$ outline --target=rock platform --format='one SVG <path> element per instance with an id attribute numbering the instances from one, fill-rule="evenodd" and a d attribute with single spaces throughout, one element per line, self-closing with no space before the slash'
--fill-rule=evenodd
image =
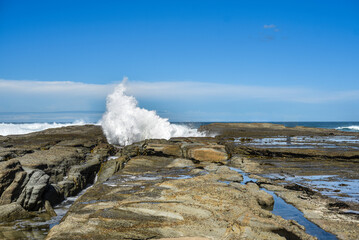
<path id="1" fill-rule="evenodd" d="M 328 207 L 331 202 L 319 194 L 312 194 L 312 189 L 295 186 L 286 188 L 282 182 L 262 176 L 270 172 L 275 173 L 278 165 L 290 174 L 298 172 L 295 162 L 313 162 L 317 164 L 333 162 L 335 167 L 354 166 L 357 161 L 357 152 L 354 145 L 349 151 L 343 152 L 344 144 L 339 146 L 339 150 L 262 148 L 250 145 L 250 139 L 281 136 L 350 136 L 339 131 L 301 128 L 289 129 L 279 125 L 263 124 L 215 124 L 201 127 L 206 132 L 219 134 L 215 137 L 194 138 L 150 139 L 122 147 L 108 144 L 99 126 L 77 126 L 47 130 L 25 135 L 0 137 L 0 238 L 7 239 L 172 239 L 316 239 L 305 232 L 305 228 L 293 220 L 286 220 L 272 213 L 274 201 L 273 196 L 262 190 L 263 187 L 272 191 L 304 212 L 306 216 L 324 229 L 335 234 L 341 239 L 355 239 L 359 237 L 358 220 L 352 215 L 341 216 L 337 210 Z M 30 219 L 53 219 L 56 214 L 52 208 L 65 199 L 74 196 L 94 182 L 96 183 L 76 200 L 61 221 L 36 234 L 25 229 L 19 230 L 15 226 Z M 258 181 L 244 183 L 239 168 L 248 173 Z"/>

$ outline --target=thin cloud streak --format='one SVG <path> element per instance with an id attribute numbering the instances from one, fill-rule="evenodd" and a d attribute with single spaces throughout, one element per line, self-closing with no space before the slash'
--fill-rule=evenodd
<path id="1" fill-rule="evenodd" d="M 92 94 L 99 95 L 107 95 L 113 88 L 116 84 L 108 84 L 104 85 L 98 84 L 90 84 L 78 82 L 64 81 L 57 81 L 53 82 L 47 81 L 41 81 L 19 80 L 8 80 L 0 79 L 0 92 L 4 91 L 7 92 L 12 92 L 15 94 L 20 93 L 43 94 L 62 94 L 64 93 L 69 94 L 88 95 Z"/>
<path id="2" fill-rule="evenodd" d="M 339 101 L 347 101 L 359 99 L 359 90 L 349 91 L 323 91 L 304 88 L 284 87 L 249 86 L 243 85 L 223 84 L 200 82 L 129 82 L 128 87 L 128 92 L 135 96 L 164 99 L 172 99 L 180 97 L 193 98 L 211 98 L 216 97 L 228 99 L 229 98 L 237 100 L 250 99 L 261 99 L 267 101 L 285 101 L 303 103 L 321 103 Z"/>
<path id="3" fill-rule="evenodd" d="M 129 94 L 139 98 L 165 100 L 180 100 L 184 98 L 195 101 L 215 98 L 235 101 L 253 99 L 257 99 L 265 101 L 282 102 L 315 103 L 322 103 L 342 101 L 350 101 L 359 99 L 359 90 L 341 91 L 327 91 L 304 88 L 292 87 L 278 87 L 256 86 L 211 83 L 205 82 L 191 82 L 187 81 L 181 82 L 151 82 L 129 81 L 126 83 L 128 95 Z M 9 95 L 20 99 L 22 94 L 31 95 L 38 97 L 43 97 L 45 101 L 47 96 L 71 97 L 71 99 L 85 97 L 89 99 L 105 99 L 108 94 L 112 92 L 116 84 L 89 84 L 85 83 L 64 81 L 65 82 L 49 82 L 21 80 L 0 80 L 0 99 L 4 103 L 8 100 L 4 97 L 5 93 L 8 99 Z"/>

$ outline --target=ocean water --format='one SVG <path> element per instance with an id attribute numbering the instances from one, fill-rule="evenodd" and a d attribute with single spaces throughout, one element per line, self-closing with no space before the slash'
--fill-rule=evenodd
<path id="1" fill-rule="evenodd" d="M 168 119 L 160 117 L 157 113 L 138 106 L 137 100 L 126 92 L 126 80 L 116 87 L 112 93 L 107 96 L 106 103 L 106 110 L 102 112 L 91 112 L 87 111 L 69 112 L 15 113 L 0 113 L 0 135 L 7 136 L 5 135 L 24 134 L 44 130 L 49 128 L 53 128 L 76 125 L 93 124 L 101 125 L 107 138 L 110 143 L 122 145 L 127 145 L 137 141 L 152 138 L 160 138 L 167 139 L 174 137 L 205 136 L 196 130 L 201 126 L 212 122 L 172 122 Z M 288 127 L 302 126 L 309 127 L 329 128 L 347 131 L 352 131 L 359 132 L 359 122 L 271 122 L 273 123 L 282 124 Z"/>
<path id="2" fill-rule="evenodd" d="M 55 128 L 69 126 L 90 124 L 101 125 L 101 117 L 103 113 L 87 113 L 83 112 L 77 113 L 71 113 L 67 112 L 67 113 L 16 113 L 12 114 L 6 113 L 6 117 L 2 118 L 5 114 L 0 113 L 0 135 L 4 136 L 11 135 L 25 134 L 33 132 L 40 131 L 51 128 Z M 289 127 L 301 126 L 310 127 L 333 129 L 352 132 L 359 132 L 359 122 L 271 122 L 269 123 L 280 124 Z M 197 130 L 200 126 L 209 124 L 214 122 L 167 122 L 177 126 L 184 126 L 184 129 L 190 129 Z M 15 120 L 12 120 L 21 115 L 21 121 Z M 192 135 L 187 132 L 184 136 Z M 76 117 L 81 114 L 84 117 Z M 177 136 L 182 135 L 179 132 Z M 193 134 L 194 136 L 198 136 L 198 134 Z M 244 123 L 250 123 L 249 121 Z M 141 129 L 136 130 L 140 131 Z"/>

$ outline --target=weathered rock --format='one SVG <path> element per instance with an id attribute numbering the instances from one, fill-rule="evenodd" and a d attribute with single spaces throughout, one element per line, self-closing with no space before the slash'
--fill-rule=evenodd
<path id="1" fill-rule="evenodd" d="M 247 183 L 246 186 L 249 191 L 254 195 L 258 203 L 261 207 L 265 209 L 272 210 L 274 205 L 274 201 L 273 196 L 263 190 L 260 190 L 257 184 L 255 183 Z"/>
<path id="2" fill-rule="evenodd" d="M 97 176 L 97 182 L 103 182 L 110 178 L 112 176 L 117 172 L 124 167 L 124 165 L 128 160 L 128 158 L 124 156 L 122 157 L 117 157 L 109 160 L 101 164 L 101 166 Z"/>
<path id="3" fill-rule="evenodd" d="M 216 171 L 202 176 L 191 176 L 191 168 L 177 168 L 172 166 L 173 159 L 164 157 L 146 156 L 139 156 L 129 160 L 123 169 L 106 181 L 97 183 L 77 200 L 61 223 L 51 229 L 46 239 L 82 239 L 88 237 L 95 239 L 159 239 L 164 238 L 187 239 L 282 239 L 282 231 L 294 239 L 314 239 L 303 231 L 298 225 L 274 215 L 260 206 L 253 194 L 242 185 L 244 189 L 238 189 L 220 181 L 221 176 L 235 175 L 237 181 L 240 174 L 226 167 L 218 167 Z"/>
<path id="4" fill-rule="evenodd" d="M 52 206 L 50 202 L 46 200 L 44 206 L 47 213 L 51 216 L 57 216 L 57 215 Z"/>
<path id="5" fill-rule="evenodd" d="M 179 144 L 169 143 L 171 142 L 163 143 L 156 143 L 150 142 L 145 145 L 145 154 L 148 155 L 170 156 L 178 157 L 182 157 L 182 151 Z"/>
<path id="6" fill-rule="evenodd" d="M 0 206 L 0 221 L 12 221 L 20 219 L 27 218 L 31 217 L 32 215 L 28 212 L 19 204 L 14 202 L 14 203 L 3 205 Z"/>
<path id="7" fill-rule="evenodd" d="M 101 163 L 101 155 L 94 155 L 83 164 L 82 165 L 78 165 L 72 166 L 68 172 L 68 180 L 73 180 L 79 191 L 84 188 L 87 184 L 92 183 L 100 167 Z"/>
<path id="8" fill-rule="evenodd" d="M 65 199 L 65 190 L 59 186 L 60 184 L 60 183 L 58 184 L 48 184 L 45 189 L 43 195 L 44 202 L 45 201 L 49 201 L 52 206 L 53 206 L 60 203 Z M 66 196 L 70 196 L 72 195 L 68 195 L 69 190 L 68 192 L 67 190 L 67 194 Z"/>
<path id="9" fill-rule="evenodd" d="M 49 176 L 42 171 L 40 170 L 32 170 L 28 175 L 28 180 L 17 201 L 24 209 L 29 210 L 37 210 L 41 207 L 43 206 L 42 201 L 42 195 L 49 181 Z"/>
<path id="10" fill-rule="evenodd" d="M 241 182 L 243 181 L 243 176 L 236 171 L 231 169 L 227 166 L 219 166 L 216 171 L 216 174 L 219 175 L 220 179 L 220 180 L 224 181 Z"/>
<path id="11" fill-rule="evenodd" d="M 68 170 L 71 166 L 80 164 L 84 160 L 81 153 L 76 148 L 66 147 L 56 147 L 51 148 L 47 150 L 37 151 L 33 153 L 25 155 L 16 159 L 21 162 L 21 165 L 26 169 L 38 169 L 42 170 L 51 177 L 51 182 L 55 183 L 63 179 L 64 176 L 66 176 Z"/>
<path id="12" fill-rule="evenodd" d="M 52 204 L 57 204 L 66 197 L 76 194 L 84 188 L 88 184 L 93 182 L 101 164 L 109 155 L 115 154 L 118 150 L 113 146 L 108 144 L 103 134 L 100 126 L 76 126 L 63 128 L 51 129 L 25 135 L 17 135 L 4 137 L 0 144 L 0 155 L 2 159 L 0 163 L 0 204 L 7 204 L 13 202 L 19 202 L 27 210 L 36 210 L 43 207 L 44 200 L 48 200 Z M 34 174 L 33 170 L 42 170 L 47 176 L 36 180 L 35 178 L 38 173 Z M 46 178 L 50 177 L 47 184 Z"/>
<path id="13" fill-rule="evenodd" d="M 191 160 L 182 158 L 177 158 L 175 159 L 174 159 L 172 163 L 167 166 L 168 167 L 172 168 L 173 167 L 181 168 L 186 167 L 192 167 L 196 165 Z"/>
<path id="14" fill-rule="evenodd" d="M 228 160 L 228 155 L 225 149 L 225 146 L 221 145 L 199 146 L 190 146 L 186 145 L 187 151 L 187 157 L 198 161 L 220 162 L 224 162 L 224 161 Z"/>
<path id="15" fill-rule="evenodd" d="M 24 171 L 21 171 L 17 172 L 13 181 L 6 189 L 2 194 L 0 198 L 0 205 L 7 204 L 9 204 L 17 200 L 21 193 L 26 182 L 27 173 Z"/>
<path id="16" fill-rule="evenodd" d="M 210 240 L 209 238 L 197 237 L 180 237 L 176 238 L 161 238 L 158 240 Z"/>
<path id="17" fill-rule="evenodd" d="M 9 161 L 0 162 L 0 196 L 2 195 L 5 190 L 14 180 L 17 172 L 23 171 L 23 170 L 19 161 L 15 160 L 7 160 Z"/>

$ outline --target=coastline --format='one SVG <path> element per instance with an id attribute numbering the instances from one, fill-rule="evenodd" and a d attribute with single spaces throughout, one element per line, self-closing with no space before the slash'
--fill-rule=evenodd
<path id="1" fill-rule="evenodd" d="M 358 156 L 356 148 L 357 143 L 334 143 L 335 147 L 324 148 L 329 144 L 334 145 L 331 141 L 313 148 L 316 143 L 322 143 L 323 138 L 359 136 L 359 133 L 345 132 L 329 129 L 305 128 L 306 127 L 288 128 L 279 125 L 258 123 L 240 124 L 219 123 L 201 127 L 203 131 L 218 134 L 215 138 L 206 137 L 198 138 L 173 138 L 169 140 L 147 140 L 120 148 L 108 144 L 99 126 L 74 126 L 49 130 L 24 135 L 0 137 L 2 158 L 0 164 L 4 165 L 10 161 L 19 161 L 24 171 L 18 169 L 6 188 L 15 184 L 15 175 L 23 175 L 32 169 L 44 171 L 49 177 L 48 185 L 64 186 L 63 182 L 74 181 L 76 190 L 68 188 L 66 197 L 74 196 L 97 178 L 96 184 L 75 201 L 59 224 L 49 225 L 37 223 L 40 228 L 52 228 L 47 239 L 64 239 L 63 233 L 71 233 L 67 238 L 95 237 L 98 231 L 108 237 L 135 236 L 162 238 L 173 237 L 201 237 L 205 239 L 215 239 L 227 237 L 234 239 L 239 236 L 254 239 L 269 237 L 276 238 L 292 236 L 301 239 L 312 239 L 301 226 L 293 220 L 285 220 L 270 212 L 275 200 L 269 195 L 263 192 L 261 187 L 271 191 L 303 212 L 304 216 L 328 232 L 332 232 L 340 239 L 354 239 L 359 237 L 358 224 L 357 204 L 334 199 L 322 195 L 314 188 L 285 180 L 282 176 L 305 175 L 333 175 L 331 171 L 337 170 L 347 178 L 358 179 L 358 175 L 350 175 L 345 169 L 355 172 Z M 3 221 L 0 227 L 4 238 L 18 237 L 31 238 L 31 226 L 9 231 L 9 225 L 22 223 L 20 219 L 43 218 L 45 222 L 53 218 L 51 209 L 58 204 L 42 197 L 52 195 L 44 188 L 45 195 L 40 195 L 38 210 L 30 209 L 17 216 L 12 216 L 16 221 L 7 223 Z M 45 161 L 34 160 L 47 156 L 57 155 L 53 167 L 69 163 L 66 159 L 69 152 L 77 153 L 70 158 L 77 159 L 60 174 L 43 168 Z M 298 136 L 310 138 L 316 136 L 321 138 L 310 142 L 310 148 L 297 146 L 308 145 L 308 141 L 296 143 Z M 270 143 L 251 145 L 258 142 L 254 139 L 277 138 L 286 137 Z M 305 162 L 318 164 L 320 171 L 313 169 L 298 168 Z M 242 183 L 245 174 L 258 180 L 254 183 Z M 36 226 L 32 229 L 39 234 L 36 238 L 45 238 L 48 230 L 38 231 Z M 136 225 L 138 220 L 156 228 L 152 230 L 147 229 L 145 225 Z M 126 217 L 130 225 L 123 225 L 119 219 Z M 296 148 L 288 148 L 287 136 L 292 138 L 289 146 L 296 145 Z M 244 173 L 235 172 L 231 167 L 240 168 Z M 189 214 L 194 208 L 198 208 L 197 215 Z M 129 219 L 130 213 L 137 215 L 136 219 Z M 112 227 L 107 228 L 105 222 L 112 222 Z M 119 229 L 127 234 L 117 236 Z M 227 213 L 228 209 L 236 209 L 232 214 Z M 333 170 L 322 166 L 327 166 L 332 165 Z M 109 209 L 118 209 L 109 214 Z M 90 221 L 95 221 L 96 225 L 91 225 Z M 281 224 L 274 224 L 271 219 Z M 161 221 L 154 220 L 160 217 Z"/>

